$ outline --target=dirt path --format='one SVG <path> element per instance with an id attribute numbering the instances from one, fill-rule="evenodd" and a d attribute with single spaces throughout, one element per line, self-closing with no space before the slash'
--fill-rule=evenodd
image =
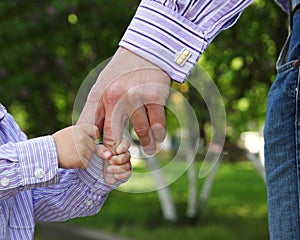
<path id="1" fill-rule="evenodd" d="M 78 228 L 78 226 L 73 227 L 69 225 L 62 223 L 37 223 L 35 236 L 35 240 L 70 240 L 68 239 L 77 240 L 129 240 L 131 239 L 121 237 L 119 236 L 109 234 L 98 231 L 85 228 Z"/>

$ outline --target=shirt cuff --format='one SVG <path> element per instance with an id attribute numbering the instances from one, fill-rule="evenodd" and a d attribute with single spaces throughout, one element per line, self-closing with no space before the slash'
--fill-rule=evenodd
<path id="1" fill-rule="evenodd" d="M 117 181 L 115 184 L 111 185 L 105 182 L 103 174 L 103 165 L 104 161 L 101 157 L 100 159 L 96 154 L 94 154 L 90 163 L 89 167 L 86 169 L 76 169 L 78 177 L 80 178 L 82 182 L 88 186 L 91 190 L 93 192 L 99 194 L 104 194 L 108 193 L 119 186 L 119 185 L 123 183 L 123 181 Z"/>
<path id="2" fill-rule="evenodd" d="M 205 37 L 203 32 L 198 26 L 181 15 L 162 5 L 154 1 L 145 0 L 141 2 L 136 13 L 119 44 L 119 46 L 123 47 L 146 59 L 159 67 L 168 73 L 171 78 L 179 82 L 184 82 L 191 70 L 198 61 L 201 56 L 208 45 L 208 41 Z"/>
<path id="3" fill-rule="evenodd" d="M 51 136 L 44 136 L 46 137 L 41 137 L 16 143 L 15 146 L 19 161 L 20 167 L 20 173 L 22 184 L 25 188 L 45 187 L 52 185 L 59 181 L 57 172 L 58 170 L 58 166 L 57 153 L 54 141 Z"/>

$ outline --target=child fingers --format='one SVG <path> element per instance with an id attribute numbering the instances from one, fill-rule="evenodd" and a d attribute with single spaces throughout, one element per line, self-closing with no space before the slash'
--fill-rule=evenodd
<path id="1" fill-rule="evenodd" d="M 126 173 L 116 174 L 113 175 L 116 180 L 126 180 L 131 176 L 131 172 L 124 172 Z"/>
<path id="2" fill-rule="evenodd" d="M 91 128 L 96 128 L 96 129 L 98 128 L 92 125 L 84 124 L 86 125 L 79 125 L 75 127 L 77 127 L 75 130 L 74 134 L 75 142 L 77 150 L 84 149 L 88 149 L 93 152 L 96 150 L 96 145 L 94 137 L 90 135 L 91 133 Z M 80 131 L 77 130 L 80 129 Z"/>
<path id="3" fill-rule="evenodd" d="M 95 140 L 99 138 L 100 134 L 98 127 L 94 126 L 96 125 L 88 124 L 80 124 L 82 125 L 77 125 L 81 127 L 86 134 Z"/>
<path id="4" fill-rule="evenodd" d="M 96 143 L 91 139 L 89 139 L 82 144 L 85 144 L 85 149 L 87 149 L 87 150 L 92 152 L 96 151 Z"/>
<path id="5" fill-rule="evenodd" d="M 82 158 L 89 160 L 91 160 L 92 156 L 96 149 L 96 144 L 95 144 L 92 139 L 91 141 L 87 141 L 83 143 L 82 142 L 76 143 L 76 150 L 78 154 Z"/>
<path id="6" fill-rule="evenodd" d="M 110 160 L 109 159 L 110 164 L 115 165 L 122 165 L 130 162 L 130 156 L 129 152 L 125 153 L 120 155 L 112 156 Z"/>
<path id="7" fill-rule="evenodd" d="M 122 174 L 128 172 L 132 171 L 131 170 L 131 164 L 127 163 L 129 164 L 119 165 L 120 166 L 113 165 L 109 165 L 107 169 L 107 172 L 113 174 Z"/>
<path id="8" fill-rule="evenodd" d="M 115 178 L 114 177 L 112 174 L 107 174 L 109 173 L 105 174 L 104 178 L 106 183 L 113 185 L 114 184 L 117 182 L 117 179 Z"/>

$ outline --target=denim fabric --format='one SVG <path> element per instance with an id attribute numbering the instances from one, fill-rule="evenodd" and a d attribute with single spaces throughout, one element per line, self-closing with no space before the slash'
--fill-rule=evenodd
<path id="1" fill-rule="evenodd" d="M 300 239 L 299 199 L 300 195 L 300 120 L 299 122 L 300 112 L 299 83 L 300 79 L 299 75 L 300 55 L 300 10 L 294 14 L 293 21 L 294 28 L 289 36 L 280 56 L 277 63 L 277 77 L 270 90 L 268 96 L 266 123 L 264 131 L 265 137 L 265 166 L 267 182 L 270 240 L 295 240 Z"/>

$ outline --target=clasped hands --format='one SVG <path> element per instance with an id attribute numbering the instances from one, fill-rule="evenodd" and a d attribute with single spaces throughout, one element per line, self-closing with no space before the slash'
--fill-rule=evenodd
<path id="1" fill-rule="evenodd" d="M 123 139 L 124 124 L 125 120 L 129 118 L 146 154 L 154 154 L 156 149 L 156 143 L 164 140 L 166 133 L 165 105 L 169 94 L 171 80 L 167 73 L 155 65 L 126 49 L 120 47 L 107 65 L 98 77 L 89 94 L 85 105 L 78 121 L 77 127 L 82 126 L 92 126 L 96 128 L 84 132 L 86 136 L 93 140 L 88 143 L 84 140 L 87 147 L 82 153 L 83 160 L 80 167 L 85 166 L 89 162 L 92 152 L 96 150 L 98 155 L 109 161 L 104 161 L 104 179 L 109 183 L 114 183 L 118 180 L 127 179 L 130 175 L 130 157 L 128 153 L 129 143 Z M 100 147 L 95 147 L 94 141 L 99 135 L 99 131 L 103 133 L 103 138 L 104 146 Z"/>

